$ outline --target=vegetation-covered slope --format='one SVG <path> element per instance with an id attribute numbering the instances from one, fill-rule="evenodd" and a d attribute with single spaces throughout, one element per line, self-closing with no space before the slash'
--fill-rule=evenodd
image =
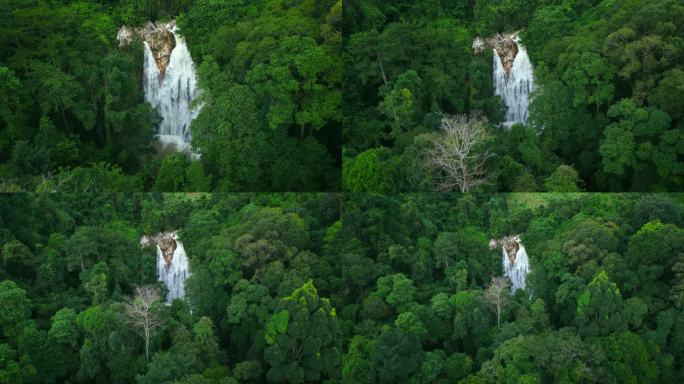
<path id="1" fill-rule="evenodd" d="M 350 195 L 343 200 L 340 195 L 203 195 L 199 194 L 135 195 L 0 195 L 0 310 L 0 383 L 512 383 L 647 383 L 680 382 L 684 379 L 684 245 L 684 201 L 681 195 L 601 194 L 520 194 L 487 196 L 453 194 Z M 139 248 L 140 235 L 177 229 L 191 263 L 184 301 L 153 306 L 148 360 L 139 317 L 132 316 L 138 287 L 164 288 L 155 278 L 155 250 Z M 526 290 L 491 289 L 491 280 L 502 275 L 502 250 L 489 250 L 489 239 L 519 233 L 530 258 Z"/>
<path id="2" fill-rule="evenodd" d="M 472 152 L 487 160 L 487 186 L 482 188 L 497 191 L 618 191 L 681 190 L 684 186 L 684 101 L 684 6 L 678 0 L 562 0 L 391 1 L 353 0 L 344 9 L 345 105 L 344 155 L 345 189 L 353 191 L 433 191 L 448 169 L 431 166 L 430 149 L 436 140 L 447 141 L 440 129 L 442 114 L 470 114 L 478 110 L 489 121 L 488 134 Z M 509 130 L 495 126 L 502 121 L 504 106 L 493 90 L 491 48 L 480 54 L 473 53 L 472 44 L 474 37 L 493 37 L 496 33 L 520 31 L 521 43 L 526 47 L 535 68 L 536 91 L 531 104 L 528 125 L 515 125 Z"/>
<path id="3" fill-rule="evenodd" d="M 339 60 L 341 3 L 337 1 L 228 0 L 120 1 L 86 1 L 4 0 L 0 2 L 0 176 L 3 190 L 74 191 L 203 191 L 216 190 L 239 191 L 298 190 L 311 191 L 340 189 L 341 64 Z M 142 88 L 143 50 L 140 43 L 120 48 L 116 38 L 119 26 L 179 18 L 180 33 L 185 35 L 198 69 L 204 107 L 192 128 L 195 146 L 202 154 L 201 160 L 190 163 L 181 153 L 160 157 L 154 149 L 154 135 L 160 118 L 144 100 Z"/>
<path id="4" fill-rule="evenodd" d="M 270 381 L 285 382 L 284 376 L 314 382 L 338 377 L 341 348 L 338 316 L 325 295 L 330 292 L 322 277 L 329 278 L 335 258 L 325 247 L 327 234 L 339 228 L 340 199 L 335 195 L 192 195 L 59 194 L 47 195 L 12 194 L 0 196 L 0 237 L 2 260 L 0 275 L 0 383 L 241 383 Z M 149 313 L 149 360 L 146 356 L 145 336 L 138 317 L 132 316 L 129 308 L 142 300 L 135 290 L 141 286 L 164 291 L 163 285 L 157 282 L 154 249 L 140 249 L 139 237 L 177 229 L 191 262 L 185 302 L 177 301 L 168 307 L 154 300 Z"/>

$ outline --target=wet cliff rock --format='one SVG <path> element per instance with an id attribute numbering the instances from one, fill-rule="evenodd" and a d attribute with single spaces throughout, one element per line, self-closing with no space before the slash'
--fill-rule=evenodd
<path id="1" fill-rule="evenodd" d="M 173 255 L 178 245 L 175 239 L 176 235 L 176 231 L 172 232 L 161 232 L 156 235 L 152 236 L 148 236 L 146 235 L 141 237 L 140 242 L 141 247 L 145 248 L 153 244 L 157 245 L 161 250 L 163 254 L 166 265 L 169 266 L 173 259 Z"/>
<path id="2" fill-rule="evenodd" d="M 147 42 L 154 56 L 161 77 L 163 77 L 169 64 L 171 54 L 176 45 L 176 41 L 172 31 L 176 25 L 175 19 L 165 23 L 159 22 L 155 23 L 148 21 L 144 26 L 135 28 L 123 26 L 118 30 L 117 39 L 119 42 L 119 46 L 125 46 L 137 39 Z"/>
<path id="3" fill-rule="evenodd" d="M 513 264 L 515 261 L 518 251 L 520 248 L 520 235 L 516 235 L 512 236 L 506 236 L 500 239 L 491 239 L 489 245 L 490 249 L 494 249 L 498 247 L 502 247 L 506 253 L 510 263 Z"/>
<path id="4" fill-rule="evenodd" d="M 494 49 L 497 53 L 500 59 L 506 75 L 510 74 L 513 64 L 518 52 L 518 46 L 517 42 L 518 38 L 518 32 L 514 32 L 509 34 L 505 34 L 497 33 L 494 37 L 488 38 L 476 37 L 473 41 L 472 47 L 475 53 L 483 53 L 486 48 Z"/>

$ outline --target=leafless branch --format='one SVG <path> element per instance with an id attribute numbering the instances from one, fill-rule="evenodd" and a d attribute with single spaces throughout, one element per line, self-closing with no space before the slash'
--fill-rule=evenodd
<path id="1" fill-rule="evenodd" d="M 436 182 L 439 189 L 445 191 L 459 190 L 461 192 L 467 192 L 487 182 L 486 162 L 490 155 L 489 151 L 485 146 L 490 137 L 486 129 L 487 119 L 478 113 L 474 113 L 470 115 L 443 115 L 441 122 L 442 134 L 437 136 L 432 139 L 433 148 L 427 156 L 428 163 L 437 171 Z"/>
<path id="2" fill-rule="evenodd" d="M 160 306 L 160 297 L 159 292 L 156 288 L 148 286 L 136 288 L 136 295 L 130 302 L 125 304 L 125 311 L 127 319 L 133 326 L 135 330 L 145 341 L 146 358 L 149 360 L 149 348 L 150 340 L 154 333 L 162 324 L 159 314 Z"/>
<path id="3" fill-rule="evenodd" d="M 497 328 L 500 328 L 500 319 L 502 310 L 508 303 L 510 291 L 508 277 L 492 277 L 491 283 L 484 292 L 483 299 L 493 307 L 497 315 Z"/>

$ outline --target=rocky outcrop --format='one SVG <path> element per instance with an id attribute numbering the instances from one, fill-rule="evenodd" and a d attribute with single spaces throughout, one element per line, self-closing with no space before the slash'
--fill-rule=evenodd
<path id="1" fill-rule="evenodd" d="M 489 246 L 492 250 L 498 247 L 502 247 L 506 253 L 508 259 L 511 264 L 514 263 L 518 252 L 520 248 L 520 241 L 521 243 L 520 235 L 513 236 L 506 236 L 500 239 L 490 239 Z"/>
<path id="2" fill-rule="evenodd" d="M 505 37 L 498 33 L 494 40 L 494 46 L 493 48 L 498 54 L 505 72 L 507 76 L 509 75 L 518 52 L 517 35 L 513 36 L 507 36 Z"/>
<path id="3" fill-rule="evenodd" d="M 510 34 L 503 34 L 499 33 L 491 38 L 476 37 L 473 41 L 472 47 L 475 53 L 483 53 L 487 47 L 493 49 L 497 52 L 507 77 L 509 75 L 518 52 L 518 32 L 514 32 Z"/>
<path id="4" fill-rule="evenodd" d="M 170 265 L 173 259 L 173 255 L 178 246 L 176 239 L 176 232 L 175 231 L 171 232 L 160 232 L 159 234 L 152 236 L 142 236 L 140 240 L 140 246 L 145 248 L 153 244 L 157 245 L 161 250 L 167 267 Z"/>
<path id="5" fill-rule="evenodd" d="M 153 54 L 159 70 L 160 77 L 163 77 L 169 64 L 171 54 L 176 45 L 176 40 L 173 31 L 176 25 L 175 20 L 165 23 L 155 23 L 148 21 L 143 27 L 133 28 L 127 26 L 123 26 L 118 30 L 117 39 L 119 42 L 119 46 L 125 46 L 137 39 L 147 42 Z"/>

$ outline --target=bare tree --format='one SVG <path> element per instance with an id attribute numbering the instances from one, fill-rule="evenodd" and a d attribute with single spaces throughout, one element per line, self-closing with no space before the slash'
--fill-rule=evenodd
<path id="1" fill-rule="evenodd" d="M 500 328 L 500 319 L 502 310 L 508 303 L 510 291 L 509 288 L 509 282 L 507 277 L 492 277 L 491 283 L 484 292 L 484 301 L 491 304 L 495 311 L 497 316 L 497 328 Z"/>
<path id="2" fill-rule="evenodd" d="M 488 120 L 477 112 L 470 115 L 443 115 L 441 122 L 442 134 L 431 139 L 433 147 L 428 154 L 426 162 L 437 171 L 436 182 L 439 189 L 445 191 L 451 191 L 457 188 L 461 192 L 466 192 L 487 182 L 486 162 L 490 155 L 486 145 L 490 138 L 486 128 Z"/>
<path id="3" fill-rule="evenodd" d="M 162 323 L 159 317 L 160 305 L 160 297 L 159 292 L 155 287 L 146 286 L 136 288 L 136 295 L 130 302 L 125 304 L 126 317 L 136 330 L 137 333 L 144 338 L 146 355 L 147 360 L 149 360 L 149 348 L 150 340 L 156 330 Z"/>

